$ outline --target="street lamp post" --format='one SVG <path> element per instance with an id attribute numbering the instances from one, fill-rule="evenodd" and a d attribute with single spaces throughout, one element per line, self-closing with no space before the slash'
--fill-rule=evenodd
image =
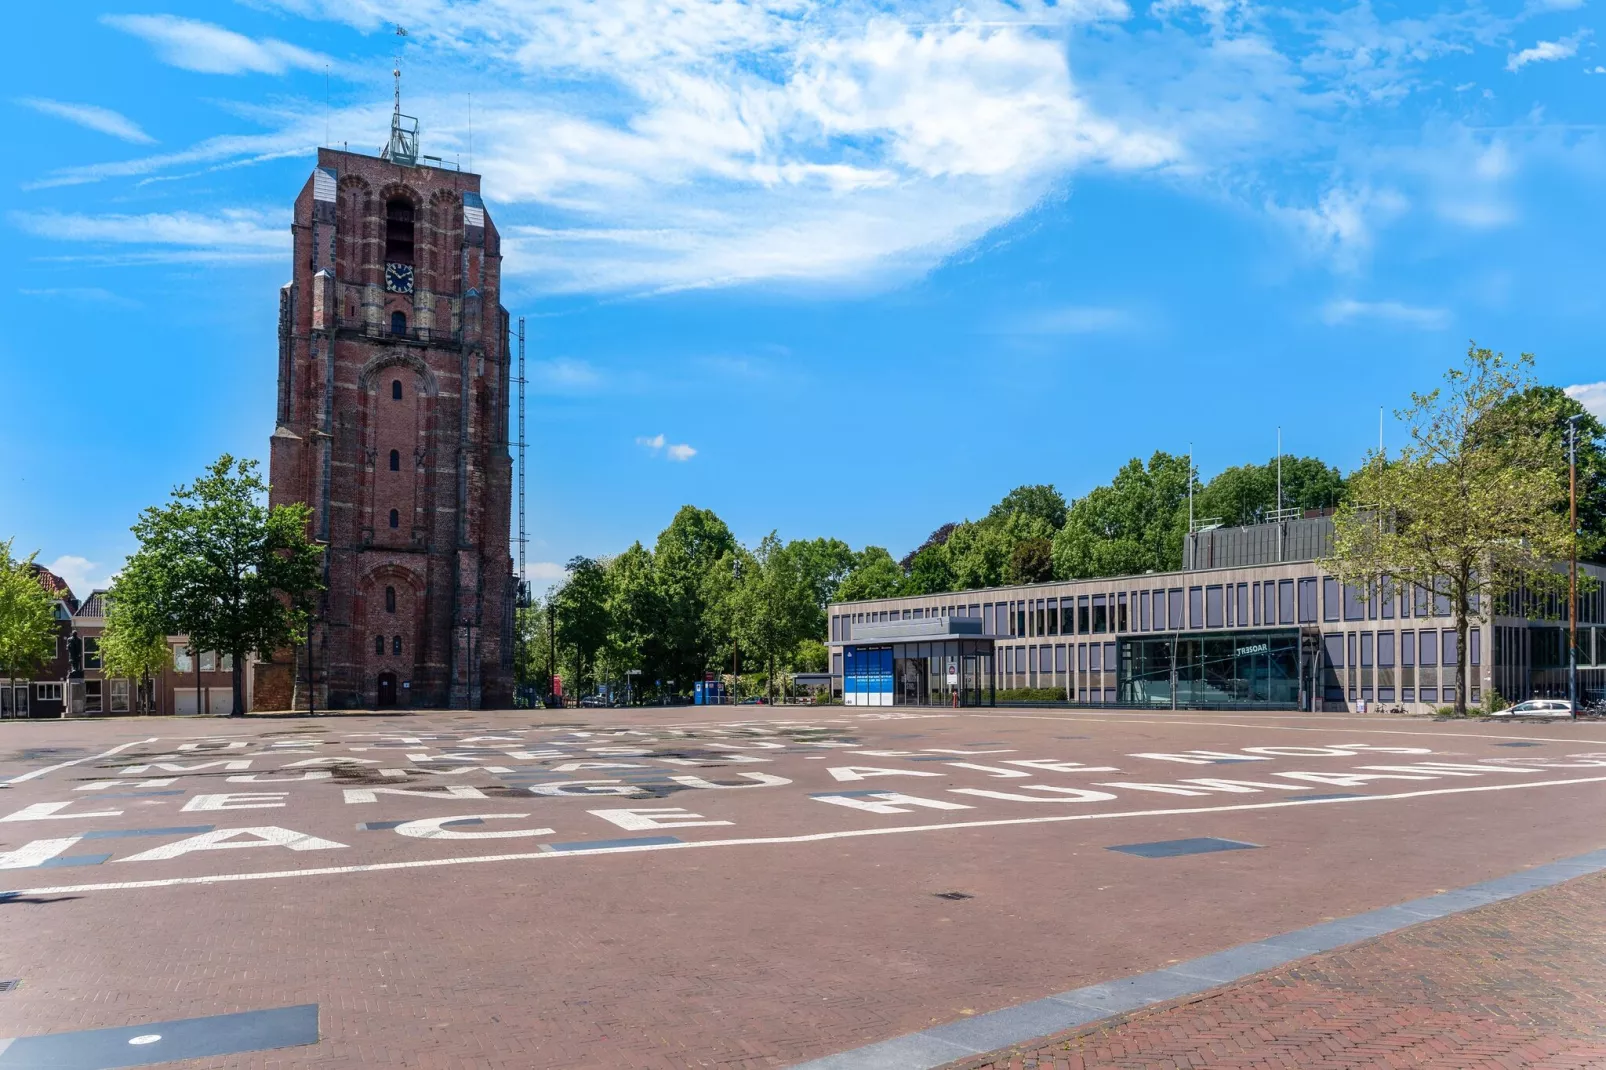
<path id="1" fill-rule="evenodd" d="M 1570 705 L 1575 716 L 1578 708 L 1577 675 L 1577 651 L 1578 647 L 1577 624 L 1578 619 L 1577 588 L 1578 529 L 1576 483 L 1576 443 L 1578 422 L 1584 414 L 1576 414 L 1568 418 L 1569 446 L 1569 510 L 1571 530 L 1571 555 L 1569 577 L 1569 634 L 1568 689 Z"/>

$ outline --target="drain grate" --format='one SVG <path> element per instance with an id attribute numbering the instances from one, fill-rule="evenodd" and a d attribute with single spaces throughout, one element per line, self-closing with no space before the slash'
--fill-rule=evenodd
<path id="1" fill-rule="evenodd" d="M 936 898 L 953 901 L 967 900 L 973 898 L 973 895 L 956 891 L 947 891 L 949 892 L 933 893 Z"/>
<path id="2" fill-rule="evenodd" d="M 8 992 L 14 990 L 19 987 L 21 983 L 21 979 L 12 979 L 8 980 L 0 980 L 0 992 Z"/>

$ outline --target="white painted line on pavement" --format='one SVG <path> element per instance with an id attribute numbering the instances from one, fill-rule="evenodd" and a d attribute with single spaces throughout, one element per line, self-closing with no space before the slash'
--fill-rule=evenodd
<path id="1" fill-rule="evenodd" d="M 740 838 L 544 852 L 529 852 L 279 871 L 224 874 L 109 883 L 6 889 L 0 895 L 29 894 L 63 894 L 76 892 L 142 889 L 298 877 L 320 876 L 512 861 L 537 860 L 651 851 L 803 843 L 911 833 L 1098 820 L 1238 812 L 1305 806 L 1335 805 L 1606 782 L 1606 775 L 1588 778 L 1433 789 L 1385 795 L 1361 795 L 1339 799 L 1298 799 L 1220 806 L 1056 815 L 852 830 L 773 837 Z"/>
<path id="2" fill-rule="evenodd" d="M 3 782 L 4 787 L 36 778 L 61 769 L 113 755 L 130 747 L 142 745 L 158 741 L 162 737 L 151 737 L 144 740 L 131 741 L 96 755 L 87 756 L 57 764 L 13 777 Z"/>

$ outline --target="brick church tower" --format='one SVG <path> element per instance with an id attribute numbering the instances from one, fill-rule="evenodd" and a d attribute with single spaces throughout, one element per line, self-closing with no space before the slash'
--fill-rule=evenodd
<path id="1" fill-rule="evenodd" d="M 325 546 L 325 585 L 309 644 L 294 657 L 297 705 L 305 708 L 309 695 L 323 708 L 418 707 L 482 708 L 512 705 L 514 580 L 510 552 L 510 503 L 508 315 L 500 305 L 500 239 L 480 199 L 480 178 L 417 154 L 417 121 L 400 114 L 399 95 L 390 144 L 378 157 L 324 148 L 293 209 L 293 280 L 281 289 L 277 413 L 270 465 L 272 503 L 302 501 L 312 508 L 312 536 Z"/>

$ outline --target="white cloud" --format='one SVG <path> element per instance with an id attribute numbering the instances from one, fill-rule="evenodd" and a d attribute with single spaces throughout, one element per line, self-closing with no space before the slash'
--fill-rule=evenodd
<path id="1" fill-rule="evenodd" d="M 682 462 L 689 461 L 699 451 L 687 444 L 670 444 L 663 433 L 651 436 L 638 436 L 635 440 L 637 444 L 645 448 L 655 456 L 662 452 L 667 459 L 674 462 Z"/>
<path id="2" fill-rule="evenodd" d="M 29 288 L 19 289 L 19 293 L 26 296 L 74 300 L 113 305 L 128 308 L 140 307 L 140 303 L 124 295 L 99 287 L 61 287 L 57 288 Z"/>
<path id="3" fill-rule="evenodd" d="M 292 69 L 319 70 L 340 65 L 329 57 L 271 38 L 257 40 L 213 24 L 171 15 L 105 15 L 101 22 L 140 38 L 154 46 L 162 61 L 170 65 L 203 73 L 228 74 L 258 73 L 281 74 Z"/>
<path id="4" fill-rule="evenodd" d="M 78 555 L 63 555 L 43 566 L 65 581 L 79 599 L 86 599 L 93 590 L 110 586 L 114 571 L 103 568 L 100 564 Z"/>
<path id="5" fill-rule="evenodd" d="M 566 579 L 567 571 L 564 565 L 556 562 L 527 562 L 525 569 L 525 579 L 533 585 L 539 583 L 561 583 Z"/>
<path id="6" fill-rule="evenodd" d="M 1331 326 L 1362 320 L 1376 321 L 1420 329 L 1434 330 L 1446 328 L 1451 323 L 1451 314 L 1447 309 L 1415 306 L 1395 301 L 1367 302 L 1350 299 L 1335 299 L 1322 308 L 1322 319 Z"/>
<path id="7" fill-rule="evenodd" d="M 1141 173 L 1271 213 L 1342 270 L 1359 270 L 1382 229 L 1414 206 L 1456 226 L 1494 226 L 1516 216 L 1489 178 L 1472 183 L 1413 170 L 1404 145 L 1431 156 L 1432 127 L 1414 139 L 1398 132 L 1400 114 L 1443 114 L 1441 107 L 1399 108 L 1411 94 L 1443 93 L 1460 80 L 1431 65 L 1476 50 L 1504 55 L 1521 16 L 1497 16 L 1477 7 L 1390 19 L 1370 5 L 1262 7 L 1236 0 L 1146 3 L 1141 19 L 1121 0 L 909 0 L 892 6 L 875 0 L 677 0 L 669 18 L 650 0 L 409 0 L 403 69 L 426 67 L 425 85 L 473 85 L 473 154 L 503 237 L 510 291 L 637 293 L 768 281 L 878 288 L 918 276 L 1092 172 Z M 308 152 L 323 139 L 323 104 L 301 99 L 257 111 L 265 133 L 205 139 L 183 151 L 74 167 L 26 183 L 34 187 L 132 178 L 151 183 Z M 331 59 L 299 47 L 173 16 L 109 16 L 111 23 L 153 42 L 171 63 L 218 72 L 316 70 Z M 421 92 L 404 83 L 405 107 L 424 119 L 424 151 L 469 162 L 465 94 Z M 291 15 L 383 32 L 395 9 L 386 0 L 252 0 Z M 376 90 L 373 105 L 334 111 L 330 140 L 375 147 L 384 133 L 390 99 Z M 559 390 L 586 389 L 569 372 L 555 367 Z M 1378 109 L 1398 136 L 1374 137 Z"/>
<path id="8" fill-rule="evenodd" d="M 1335 187 L 1325 191 L 1313 207 L 1287 207 L 1273 203 L 1267 205 L 1271 216 L 1289 225 L 1299 234 L 1312 252 L 1329 258 L 1341 270 L 1355 270 L 1371 250 L 1376 230 L 1405 212 L 1409 203 L 1401 193 L 1391 189 L 1375 190 L 1366 185 L 1353 188 Z"/>
<path id="9" fill-rule="evenodd" d="M 1133 325 L 1133 315 L 1123 308 L 1091 306 L 1064 306 L 1031 313 L 1009 324 L 1004 333 L 1043 335 L 1069 335 L 1106 332 L 1124 329 Z"/>
<path id="10" fill-rule="evenodd" d="M 563 357 L 547 361 L 533 362 L 528 374 L 538 393 L 553 394 L 584 394 L 593 392 L 602 386 L 603 379 L 600 373 L 589 363 L 581 359 Z"/>
<path id="11" fill-rule="evenodd" d="M 1606 381 L 1574 385 L 1564 388 L 1566 394 L 1578 402 L 1598 419 L 1606 422 Z"/>
<path id="12" fill-rule="evenodd" d="M 155 246 L 136 254 L 119 253 L 113 255 L 120 260 L 232 260 L 283 257 L 291 246 L 286 212 L 243 209 L 227 209 L 211 214 L 183 212 L 169 213 L 91 215 L 53 212 L 13 212 L 9 219 L 24 231 L 56 241 L 77 242 L 104 247 Z"/>
<path id="13" fill-rule="evenodd" d="M 1570 58 L 1576 55 L 1581 34 L 1575 34 L 1569 37 L 1554 41 L 1541 41 L 1529 48 L 1510 54 L 1505 67 L 1508 71 L 1515 72 L 1533 62 L 1547 62 Z"/>
<path id="14" fill-rule="evenodd" d="M 99 106 L 58 101 L 49 99 L 28 97 L 20 99 L 18 103 L 44 114 L 50 115 L 98 132 L 104 133 L 128 142 L 150 144 L 156 141 L 132 120 L 118 112 Z"/>

